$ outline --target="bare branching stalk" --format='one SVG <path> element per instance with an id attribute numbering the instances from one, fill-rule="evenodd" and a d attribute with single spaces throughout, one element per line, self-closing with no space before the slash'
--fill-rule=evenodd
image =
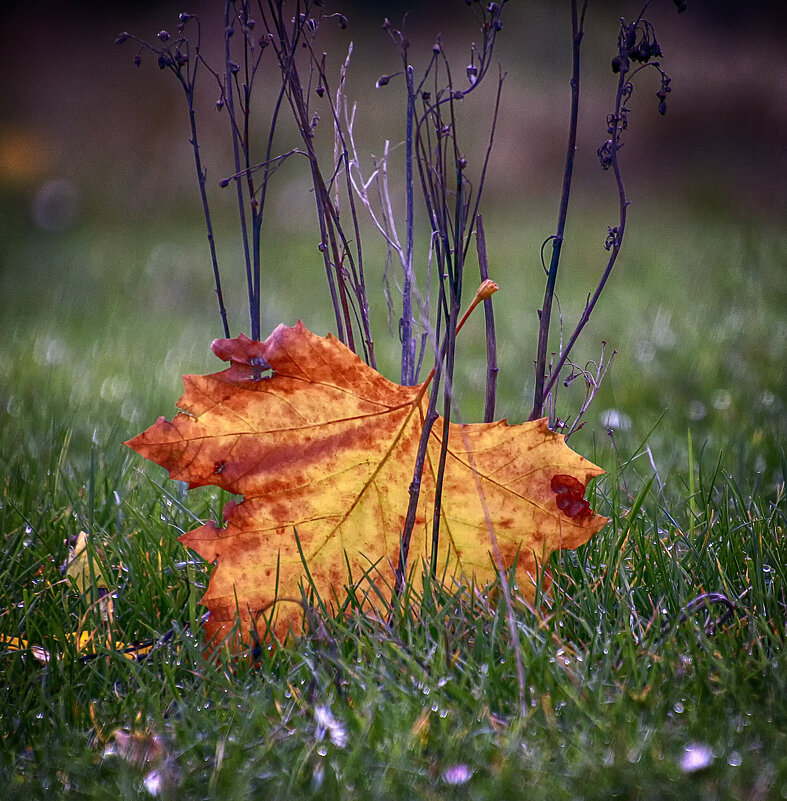
<path id="1" fill-rule="evenodd" d="M 587 7 L 587 0 L 583 4 L 581 13 L 578 8 L 577 0 L 571 1 L 572 26 L 572 56 L 571 97 L 568 142 L 566 155 L 560 204 L 556 231 L 552 239 L 552 255 L 548 273 L 543 304 L 539 312 L 539 335 L 535 371 L 535 387 L 533 407 L 530 416 L 531 421 L 542 416 L 546 392 L 544 386 L 546 370 L 552 303 L 555 292 L 558 271 L 568 211 L 575 158 L 580 94 L 580 65 L 581 45 L 584 33 L 584 20 Z"/>
<path id="2" fill-rule="evenodd" d="M 260 339 L 260 323 L 258 313 L 257 287 L 259 283 L 259 261 L 252 267 L 248 228 L 245 209 L 245 201 L 243 193 L 243 182 L 244 176 L 250 186 L 250 193 L 253 197 L 252 177 L 248 170 L 248 148 L 246 138 L 244 140 L 245 167 L 242 173 L 241 156 L 241 131 L 238 127 L 235 106 L 233 86 L 233 75 L 240 69 L 231 58 L 231 42 L 234 31 L 235 18 L 234 5 L 231 0 L 227 0 L 225 7 L 225 26 L 224 30 L 225 62 L 224 83 L 220 85 L 222 89 L 222 102 L 226 105 L 230 126 L 235 172 L 233 179 L 235 185 L 247 283 L 251 334 L 252 339 Z M 245 113 L 247 119 L 249 110 L 247 105 Z"/>
<path id="3" fill-rule="evenodd" d="M 438 300 L 435 322 L 425 321 L 439 346 L 435 349 L 434 380 L 410 490 L 410 502 L 403 532 L 397 588 L 401 589 L 418 500 L 426 445 L 437 416 L 437 405 L 442 383 L 443 434 L 436 478 L 430 565 L 432 576 L 436 575 L 441 519 L 442 494 L 453 400 L 453 376 L 455 360 L 455 339 L 461 305 L 465 259 L 471 242 L 495 130 L 502 78 L 499 82 L 496 109 L 491 128 L 490 141 L 473 204 L 473 188 L 465 173 L 467 164 L 458 144 L 456 104 L 477 89 L 488 71 L 504 3 L 492 3 L 480 10 L 482 41 L 480 49 L 473 48 L 466 72 L 468 87 L 462 90 L 456 88 L 449 64 L 439 39 L 434 44 L 431 59 L 419 81 L 415 82 L 413 69 L 409 62 L 409 42 L 406 36 L 386 22 L 386 28 L 400 52 L 407 94 L 406 167 L 410 193 L 414 179 L 408 169 L 414 157 L 428 217 L 438 278 Z M 419 291 L 413 279 L 411 244 L 412 238 L 411 219 L 407 218 L 407 250 L 399 252 L 404 272 L 403 311 L 400 326 L 402 341 L 402 376 L 412 382 L 417 374 L 414 368 L 415 341 L 412 335 L 412 293 Z M 377 87 L 386 85 L 392 76 L 382 76 Z M 407 204 L 409 212 L 412 201 L 408 193 Z"/>
<path id="4" fill-rule="evenodd" d="M 224 66 L 216 70 L 199 53 L 199 21 L 194 14 L 181 14 L 177 40 L 172 41 L 164 30 L 158 35 L 162 46 L 151 45 L 126 33 L 117 38 L 119 42 L 132 39 L 158 56 L 159 67 L 171 69 L 187 95 L 192 142 L 207 228 L 224 332 L 229 338 L 206 188 L 206 181 L 197 139 L 194 86 L 198 69 L 203 68 L 212 75 L 219 89 L 217 108 L 226 114 L 230 130 L 234 164 L 234 174 L 220 182 L 220 186 L 234 185 L 240 226 L 252 339 L 261 339 L 262 257 L 262 231 L 269 181 L 283 162 L 295 154 L 308 159 L 320 232 L 320 248 L 334 312 L 338 337 L 355 351 L 357 340 L 368 364 L 375 366 L 359 229 L 354 198 L 348 175 L 349 162 L 345 138 L 338 112 L 342 96 L 346 61 L 341 71 L 335 105 L 329 89 L 325 54 L 318 54 L 313 45 L 322 21 L 331 20 L 346 28 L 346 20 L 339 14 L 322 15 L 321 4 L 312 0 L 297 2 L 295 14 L 285 0 L 225 0 L 223 35 Z M 269 85 L 274 74 L 279 84 L 270 114 L 264 159 L 256 161 L 252 139 L 252 106 L 255 84 L 262 80 L 263 54 L 271 51 L 275 62 L 263 77 Z M 321 115 L 311 105 L 312 92 L 328 104 L 334 123 L 335 158 L 328 171 L 323 171 L 314 140 Z M 302 144 L 277 155 L 274 150 L 282 107 L 290 106 Z M 338 185 L 343 175 L 351 233 L 345 233 L 345 222 L 340 215 Z M 183 34 L 186 23 L 193 21 L 198 30 L 195 46 Z M 305 84 L 301 78 L 301 60 L 308 76 Z"/>
<path id="5" fill-rule="evenodd" d="M 544 301 L 539 314 L 539 342 L 536 363 L 534 400 L 530 420 L 541 417 L 548 398 L 555 389 L 572 350 L 595 308 L 620 253 L 626 228 L 628 201 L 619 160 L 622 136 L 628 125 L 628 102 L 634 90 L 633 78 L 641 71 L 650 68 L 656 70 L 661 80 L 658 109 L 661 114 L 666 114 L 666 98 L 670 90 L 670 79 L 656 59 L 662 55 L 653 27 L 643 16 L 650 4 L 648 0 L 637 18 L 629 24 L 622 18 L 618 42 L 618 53 L 612 61 L 612 70 L 619 75 L 613 112 L 607 118 L 609 139 L 599 148 L 598 155 L 603 169 L 613 168 L 618 196 L 619 216 L 617 224 L 609 228 L 605 248 L 610 254 L 600 279 L 564 347 L 562 345 L 556 362 L 547 365 L 548 347 L 552 303 L 555 293 L 557 274 L 564 236 L 576 144 L 576 133 L 579 105 L 580 51 L 587 1 L 579 12 L 576 0 L 572 0 L 573 57 L 571 87 L 572 91 L 569 127 L 569 141 L 564 172 L 563 188 L 556 232 L 552 239 L 552 259 L 548 270 Z M 683 4 L 676 3 L 680 12 Z"/>
<path id="6" fill-rule="evenodd" d="M 621 29 L 618 40 L 618 55 L 613 61 L 613 70 L 619 73 L 614 109 L 607 119 L 609 139 L 599 148 L 598 154 L 603 170 L 611 167 L 614 174 L 618 195 L 619 218 L 617 224 L 608 229 L 605 247 L 610 254 L 603 272 L 594 292 L 587 302 L 574 329 L 560 355 L 544 388 L 544 395 L 548 394 L 558 379 L 572 349 L 589 319 L 604 289 L 621 250 L 626 226 L 629 201 L 627 197 L 619 159 L 623 133 L 627 129 L 629 110 L 627 104 L 634 90 L 633 78 L 642 71 L 649 68 L 656 70 L 661 80 L 661 87 L 657 95 L 659 99 L 659 113 L 666 114 L 666 97 L 670 90 L 670 78 L 663 70 L 659 61 L 651 61 L 652 57 L 662 55 L 652 27 L 642 16 L 650 3 L 646 3 L 639 17 L 631 23 L 621 22 Z M 639 67 L 633 67 L 633 62 L 641 62 Z"/>
<path id="7" fill-rule="evenodd" d="M 613 350 L 608 360 L 605 361 L 606 342 L 602 342 L 601 353 L 597 362 L 588 362 L 583 369 L 570 362 L 571 372 L 563 381 L 563 385 L 567 387 L 576 380 L 580 378 L 585 382 L 585 397 L 573 420 L 565 422 L 558 420 L 556 426 L 558 430 L 562 428 L 567 429 L 565 436 L 566 441 L 576 431 L 584 426 L 583 418 L 595 398 L 610 367 L 613 359 L 617 352 Z"/>
<path id="8" fill-rule="evenodd" d="M 486 298 L 484 302 L 486 341 L 487 367 L 485 401 L 484 422 L 492 422 L 495 418 L 496 393 L 498 372 L 496 334 L 492 298 Z M 479 268 L 482 281 L 489 278 L 485 233 L 482 215 L 478 214 L 476 218 L 476 233 Z"/>
<path id="9" fill-rule="evenodd" d="M 205 223 L 220 317 L 225 337 L 230 338 L 230 332 L 224 300 L 209 202 L 207 197 L 206 180 L 207 173 L 202 163 L 196 120 L 195 101 L 195 87 L 199 67 L 202 62 L 200 51 L 201 43 L 201 26 L 199 20 L 192 14 L 182 13 L 177 28 L 178 37 L 173 40 L 169 33 L 163 30 L 158 33 L 159 45 L 154 45 L 126 32 L 120 34 L 115 41 L 119 44 L 129 40 L 134 41 L 141 47 L 134 57 L 134 65 L 139 67 L 142 59 L 141 52 L 148 51 L 157 56 L 159 69 L 167 69 L 174 75 L 184 92 L 187 104 L 190 130 L 190 142 L 193 152 L 201 202 Z M 193 44 L 184 34 L 185 26 L 192 21 L 196 28 L 196 34 Z"/>

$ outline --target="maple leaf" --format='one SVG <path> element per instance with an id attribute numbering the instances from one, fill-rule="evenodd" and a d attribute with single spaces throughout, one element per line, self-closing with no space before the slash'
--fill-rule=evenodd
<path id="1" fill-rule="evenodd" d="M 297 603 L 307 582 L 306 567 L 324 603 L 342 605 L 350 589 L 361 603 L 374 608 L 379 590 L 391 595 L 420 437 L 428 408 L 427 385 L 401 386 L 387 380 L 332 336 L 317 337 L 300 322 L 295 327 L 278 326 L 264 343 L 244 337 L 214 341 L 212 351 L 231 366 L 210 376 L 184 375 L 185 392 L 172 423 L 163 418 L 126 444 L 168 470 L 171 478 L 188 482 L 189 488 L 212 484 L 244 497 L 225 506 L 223 528 L 211 521 L 181 536 L 180 541 L 216 566 L 203 600 L 211 613 L 205 629 L 209 639 L 225 636 L 239 613 L 246 637 L 263 610 L 274 622 L 275 636 L 283 640 L 289 629 L 299 632 L 304 609 Z M 607 519 L 594 514 L 583 497 L 588 480 L 604 472 L 565 445 L 564 436 L 551 431 L 545 419 L 524 423 L 450 424 L 441 511 L 439 565 L 447 567 L 446 575 L 482 587 L 497 577 L 490 539 L 491 528 L 505 569 L 517 561 L 521 594 L 533 600 L 538 567 L 558 548 L 578 548 L 602 527 Z M 439 417 L 430 431 L 408 564 L 417 576 L 430 555 L 432 516 L 444 421 Z"/>

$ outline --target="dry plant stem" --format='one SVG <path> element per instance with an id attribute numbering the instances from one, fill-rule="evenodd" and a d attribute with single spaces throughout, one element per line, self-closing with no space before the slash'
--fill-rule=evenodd
<path id="1" fill-rule="evenodd" d="M 412 385 L 416 380 L 415 351 L 416 342 L 412 334 L 413 315 L 412 306 L 414 215 L 413 186 L 413 136 L 415 93 L 413 82 L 413 67 L 405 64 L 407 96 L 406 127 L 406 237 L 404 268 L 404 281 L 402 301 L 401 336 L 402 344 L 401 367 L 401 384 Z"/>
<path id="2" fill-rule="evenodd" d="M 552 241 L 552 254 L 542 307 L 539 311 L 539 337 L 535 370 L 535 386 L 533 407 L 529 419 L 533 420 L 542 417 L 545 398 L 548 392 L 545 388 L 547 358 L 552 306 L 567 216 L 575 157 L 578 121 L 580 89 L 580 60 L 584 18 L 587 7 L 587 1 L 583 4 L 581 15 L 578 9 L 576 0 L 572 0 L 571 6 L 572 20 L 572 54 L 571 103 L 568 142 L 565 163 L 561 199 L 556 231 Z M 559 369 L 551 374 L 557 375 Z"/>
<path id="3" fill-rule="evenodd" d="M 570 382 L 580 376 L 584 377 L 586 388 L 586 396 L 570 426 L 566 423 L 557 422 L 558 427 L 569 428 L 564 437 L 567 443 L 573 433 L 581 428 L 584 424 L 582 420 L 596 396 L 617 352 L 613 350 L 609 359 L 605 363 L 606 342 L 602 341 L 601 352 L 598 363 L 588 362 L 584 369 L 577 368 L 572 362 L 572 373 L 564 380 L 564 386 L 568 386 Z M 552 404 L 556 404 L 556 398 L 558 385 L 555 385 L 554 390 L 548 397 Z M 591 366 L 595 367 L 595 376 L 591 371 Z"/>
<path id="4" fill-rule="evenodd" d="M 318 160 L 314 150 L 312 123 L 295 59 L 298 44 L 300 40 L 299 7 L 293 20 L 292 41 L 288 35 L 282 2 L 267 2 L 272 22 L 266 25 L 269 31 L 276 33 L 273 44 L 277 54 L 288 99 L 309 159 L 320 231 L 320 250 L 322 254 L 337 327 L 337 338 L 354 350 L 351 319 L 345 289 L 340 274 L 334 282 L 334 270 L 339 273 L 341 262 L 335 237 L 328 215 L 329 195 L 318 166 Z"/>
<path id="5" fill-rule="evenodd" d="M 496 345 L 496 336 L 492 298 L 486 298 L 484 302 L 487 360 L 487 370 L 485 400 L 484 422 L 492 422 L 495 418 L 496 392 L 498 372 Z M 482 281 L 488 280 L 489 276 L 483 217 L 479 213 L 476 217 L 476 234 L 479 268 Z"/>
<path id="6" fill-rule="evenodd" d="M 434 423 L 438 416 L 436 411 L 437 393 L 431 391 L 429 404 L 420 439 L 413 479 L 409 489 L 410 496 L 407 514 L 400 540 L 400 556 L 395 577 L 394 596 L 399 597 L 404 588 L 410 544 L 420 493 L 421 476 L 423 472 L 428 441 Z M 473 300 L 456 327 L 455 335 L 459 333 L 472 312 L 480 302 L 488 298 L 498 290 L 498 285 L 489 279 L 481 284 Z M 412 407 L 416 409 L 435 376 L 438 384 L 445 353 L 443 352 L 424 382 Z"/>
<path id="7" fill-rule="evenodd" d="M 193 80 L 188 90 L 181 78 L 187 96 L 191 136 L 190 142 L 193 149 L 198 180 L 201 200 L 206 227 L 217 298 L 219 307 L 219 311 L 223 329 L 226 338 L 230 338 L 230 333 L 224 301 L 213 231 L 211 214 L 206 189 L 206 173 L 202 165 L 198 140 L 195 114 L 193 102 Z"/>
<path id="8" fill-rule="evenodd" d="M 456 323 L 461 301 L 463 270 L 464 266 L 466 217 L 463 201 L 463 175 L 454 137 L 457 190 L 454 215 L 453 272 L 450 277 L 451 300 L 446 335 L 445 381 L 443 393 L 443 413 L 444 425 L 435 491 L 432 532 L 432 546 L 430 564 L 432 576 L 436 576 L 437 568 L 443 487 L 448 448 L 453 395 L 453 379 L 455 359 Z M 451 265 L 450 257 L 446 264 Z"/>
<path id="9" fill-rule="evenodd" d="M 366 295 L 358 223 L 350 181 L 346 178 L 358 260 L 356 264 L 349 241 L 344 233 L 337 206 L 331 200 L 329 187 L 322 175 L 313 142 L 314 123 L 299 75 L 295 55 L 300 37 L 294 35 L 292 42 L 281 36 L 276 46 L 290 103 L 310 162 L 321 235 L 321 249 L 331 290 L 340 337 L 352 350 L 356 351 L 352 320 L 354 314 L 360 331 L 365 359 L 374 368 L 375 362 Z M 345 139 L 337 106 L 332 102 L 322 58 L 316 55 L 307 36 L 303 35 L 303 45 L 307 48 L 312 60 L 312 68 L 317 74 L 330 104 L 334 125 L 334 145 L 341 145 L 341 155 L 334 167 L 334 177 L 340 170 L 347 173 L 349 161 Z M 269 0 L 268 5 L 273 15 L 278 30 L 286 30 L 281 1 L 275 4 Z M 297 24 L 298 33 L 306 31 L 308 20 Z M 352 298 L 348 297 L 348 288 L 352 293 Z M 334 270 L 336 279 L 334 288 Z"/>
<path id="10" fill-rule="evenodd" d="M 246 273 L 250 317 L 251 339 L 260 340 L 260 325 L 259 314 L 255 315 L 255 308 L 259 309 L 259 300 L 255 298 L 255 282 L 252 270 L 251 255 L 241 179 L 240 135 L 236 122 L 232 74 L 230 67 L 232 62 L 231 55 L 230 41 L 234 27 L 234 0 L 227 0 L 225 7 L 225 83 L 224 100 L 226 104 L 231 128 L 235 172 L 236 176 L 235 180 L 241 235 Z M 259 275 L 256 283 L 259 284 Z"/>
<path id="11" fill-rule="evenodd" d="M 187 58 L 186 63 L 177 63 L 170 58 L 164 63 L 173 73 L 183 89 L 187 103 L 191 137 L 189 141 L 192 146 L 202 206 L 206 227 L 219 311 L 225 336 L 229 338 L 230 334 L 224 301 L 212 224 L 212 220 L 206 187 L 206 171 L 202 165 L 194 104 L 194 90 L 198 68 L 202 60 L 200 53 L 201 35 L 201 26 L 197 18 L 197 39 L 192 57 Z M 130 38 L 139 43 L 142 48 L 157 53 L 161 56 L 162 52 L 136 36 L 129 34 L 123 34 L 123 38 L 119 38 L 118 43 Z M 184 41 L 188 56 L 189 46 L 188 39 Z"/>
<path id="12" fill-rule="evenodd" d="M 337 181 L 336 194 L 336 203 L 329 207 L 348 263 L 352 289 L 357 303 L 356 319 L 363 341 L 365 357 L 369 365 L 376 369 L 376 361 L 370 323 L 369 306 L 366 290 L 362 243 L 354 190 L 350 174 L 350 160 L 345 132 L 342 125 L 340 111 L 344 104 L 344 91 L 347 71 L 352 53 L 352 43 L 350 43 L 347 56 L 340 72 L 339 84 L 337 88 L 335 103 L 331 103 L 331 109 L 334 125 L 334 151 L 335 171 L 333 181 Z M 340 222 L 338 176 L 343 175 L 352 225 L 357 261 L 353 257 L 351 248 Z M 327 86 L 328 80 L 324 68 L 324 54 L 320 61 L 310 46 L 313 62 L 319 66 L 320 82 Z"/>
<path id="13" fill-rule="evenodd" d="M 616 97 L 610 161 L 615 176 L 619 201 L 619 218 L 616 232 L 606 267 L 593 294 L 586 303 L 583 311 L 573 331 L 559 357 L 544 390 L 544 396 L 548 395 L 556 381 L 576 341 L 587 323 L 604 288 L 619 255 L 626 227 L 628 201 L 618 157 L 620 146 L 619 139 L 621 131 L 621 111 L 628 81 L 628 69 L 622 68 L 620 73 Z"/>

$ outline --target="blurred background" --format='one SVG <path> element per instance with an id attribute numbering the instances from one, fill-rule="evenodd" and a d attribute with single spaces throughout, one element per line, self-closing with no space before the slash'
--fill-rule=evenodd
<path id="1" fill-rule="evenodd" d="M 0 14 L 0 416 L 6 434 L 33 420 L 42 433 L 67 426 L 76 448 L 112 448 L 162 415 L 172 416 L 184 373 L 221 370 L 208 346 L 221 335 L 182 90 L 149 53 L 134 67 L 135 43 L 113 44 L 121 30 L 155 43 L 158 30 L 175 28 L 179 11 L 192 11 L 203 19 L 203 53 L 218 66 L 224 4 L 196 0 L 189 7 L 165 2 L 12 5 Z M 584 452 L 606 448 L 608 430 L 633 451 L 646 438 L 665 473 L 685 455 L 674 444 L 690 430 L 696 444 L 731 453 L 773 487 L 784 475 L 787 232 L 786 217 L 787 50 L 784 3 L 690 2 L 681 16 L 669 0 L 654 0 L 646 16 L 654 25 L 673 88 L 666 117 L 657 114 L 657 75 L 643 75 L 634 93 L 622 160 L 631 206 L 622 257 L 573 358 L 580 364 L 599 357 L 602 340 L 618 354 L 574 446 Z M 570 39 L 569 2 L 512 2 L 505 11 L 496 57 L 506 74 L 502 105 L 483 203 L 491 275 L 502 286 L 495 298 L 500 362 L 499 416 L 516 423 L 527 418 L 532 398 L 538 308 L 543 298 L 540 244 L 555 231 L 569 109 Z M 358 106 L 354 135 L 367 168 L 389 140 L 399 146 L 404 136 L 404 91 L 396 79 L 376 90 L 378 77 L 399 70 L 399 54 L 381 25 L 386 17 L 408 34 L 416 74 L 427 64 L 437 36 L 462 77 L 479 28 L 465 2 L 402 2 L 334 3 L 349 20 L 347 31 L 325 23 L 318 37 L 334 77 L 353 42 L 346 94 Z M 604 140 L 617 81 L 610 68 L 621 16 L 636 16 L 643 2 L 592 2 L 586 23 L 579 147 L 558 294 L 567 335 L 607 261 L 603 241 L 617 214 L 613 176 L 600 170 L 595 150 Z M 274 179 L 263 236 L 263 330 L 301 319 L 318 334 L 330 332 L 333 315 L 324 278 L 307 172 L 292 161 Z M 216 85 L 203 72 L 197 113 L 233 333 L 248 332 L 238 221 L 230 193 L 217 183 L 232 172 L 226 116 L 215 111 Z M 396 381 L 400 356 L 396 326 L 389 327 L 382 284 L 385 247 L 361 211 L 372 322 L 382 373 Z M 470 176 L 478 176 L 487 143 L 496 85 L 491 73 L 487 85 L 460 104 L 459 135 Z M 462 335 L 458 376 L 463 419 L 478 420 L 483 406 L 484 351 L 482 314 Z M 575 413 L 585 393 L 580 380 L 562 395 L 561 416 Z M 331 126 L 322 124 L 316 141 L 330 160 Z M 417 260 L 423 270 L 426 251 L 422 217 Z M 258 122 L 262 137 L 269 112 L 262 97 Z"/>

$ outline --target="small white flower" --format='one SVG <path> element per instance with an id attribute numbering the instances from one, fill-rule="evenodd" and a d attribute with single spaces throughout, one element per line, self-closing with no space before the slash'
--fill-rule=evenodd
<path id="1" fill-rule="evenodd" d="M 602 425 L 608 428 L 617 430 L 626 431 L 630 430 L 632 426 L 632 421 L 630 417 L 624 413 L 616 409 L 609 409 L 601 413 L 601 421 Z"/>
<path id="2" fill-rule="evenodd" d="M 335 718 L 328 706 L 319 705 L 314 708 L 315 720 L 317 725 L 315 735 L 318 740 L 324 739 L 327 734 L 332 743 L 339 748 L 344 748 L 347 742 L 347 733 L 340 721 Z"/>
<path id="3" fill-rule="evenodd" d="M 145 775 L 143 782 L 145 788 L 150 795 L 157 796 L 161 793 L 163 781 L 162 782 L 162 777 L 158 770 L 153 770 Z"/>
<path id="4" fill-rule="evenodd" d="M 443 781 L 449 785 L 460 785 L 466 783 L 472 777 L 473 773 L 471 769 L 464 763 L 460 763 L 449 767 L 443 771 L 442 776 Z"/>
<path id="5" fill-rule="evenodd" d="M 681 770 L 685 773 L 693 773 L 707 768 L 712 762 L 714 758 L 711 748 L 707 744 L 701 743 L 691 743 L 686 746 L 679 763 Z"/>

